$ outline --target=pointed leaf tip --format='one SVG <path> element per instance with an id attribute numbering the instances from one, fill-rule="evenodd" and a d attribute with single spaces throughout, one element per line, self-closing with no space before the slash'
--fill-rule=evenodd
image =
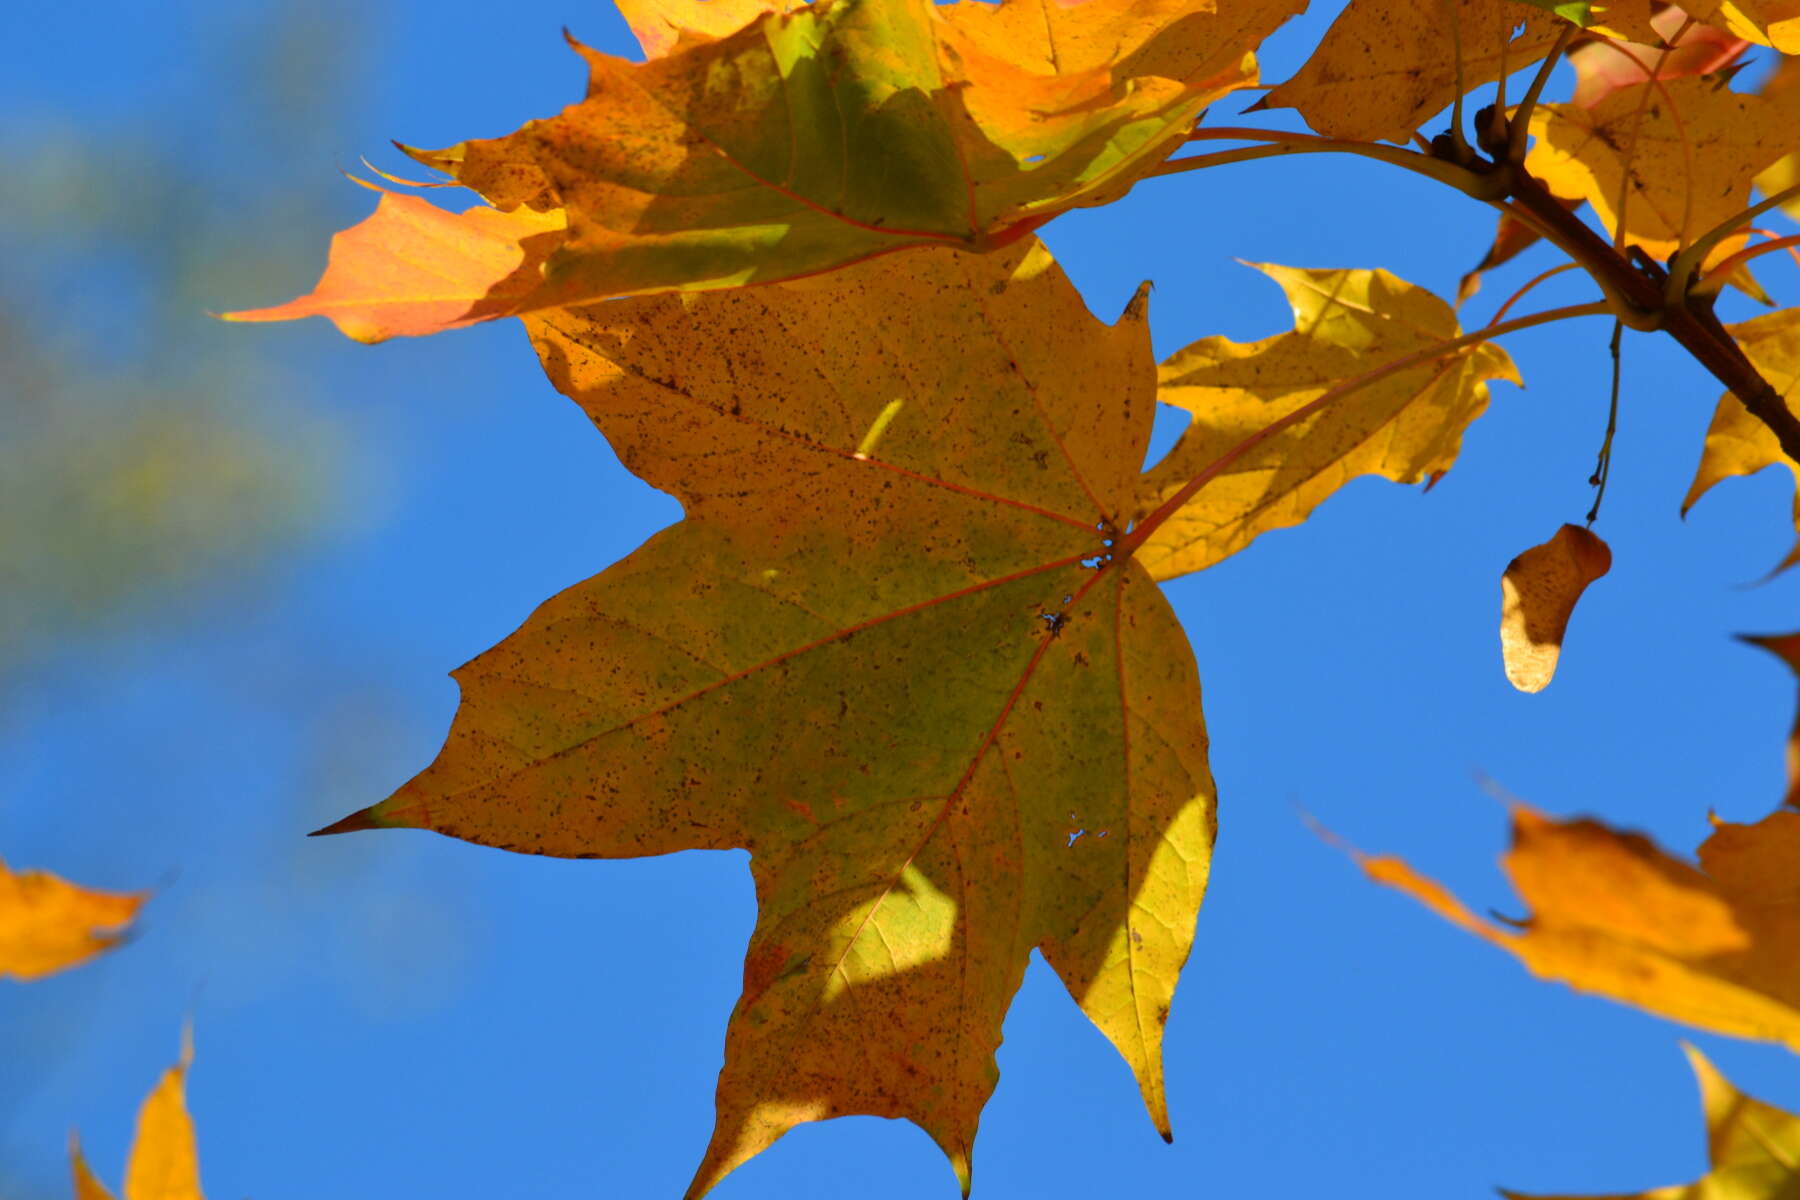
<path id="1" fill-rule="evenodd" d="M 353 813 L 334 823 L 311 832 L 307 836 L 316 837 L 375 829 L 389 828 L 388 825 L 376 819 L 373 815 L 373 806 Z"/>

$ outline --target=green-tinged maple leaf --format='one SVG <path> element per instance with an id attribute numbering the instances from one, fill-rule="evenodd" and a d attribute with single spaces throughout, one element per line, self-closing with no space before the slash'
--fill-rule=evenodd
<path id="1" fill-rule="evenodd" d="M 1299 524 L 1322 501 L 1355 476 L 1375 473 L 1400 482 L 1415 482 L 1447 472 L 1459 450 L 1462 431 L 1486 408 L 1490 378 L 1520 382 L 1508 354 L 1496 346 L 1481 342 L 1372 383 L 1251 449 L 1151 534 L 1136 557 L 1160 580 L 1196 571 L 1235 553 L 1263 532 Z M 1151 514 L 1205 467 L 1278 419 L 1372 369 L 1458 336 L 1454 312 L 1439 298 L 1382 270 L 1315 270 L 1252 263 L 1282 287 L 1294 312 L 1295 329 L 1248 345 L 1213 336 L 1181 349 L 1159 366 L 1160 400 L 1192 413 L 1192 423 L 1168 455 L 1141 479 L 1137 516 Z"/>
<path id="2" fill-rule="evenodd" d="M 182 1054 L 177 1064 L 166 1071 L 139 1109 L 134 1139 L 127 1164 L 123 1195 L 125 1200 L 202 1200 L 195 1135 L 185 1098 L 185 1077 L 192 1060 L 192 1037 L 184 1033 Z M 75 1200 L 114 1200 L 111 1192 L 93 1175 L 76 1140 L 72 1136 L 70 1150 Z"/>
<path id="3" fill-rule="evenodd" d="M 1625 189 L 1624 238 L 1660 260 L 1747 206 L 1752 179 L 1793 147 L 1793 115 L 1766 98 L 1733 92 L 1711 80 L 1689 77 L 1640 84 L 1616 90 L 1589 108 L 1570 104 L 1539 106 L 1530 125 L 1537 140 L 1526 160 L 1527 170 L 1560 196 L 1584 198 L 1609 232 L 1617 228 L 1622 184 Z"/>
<path id="4" fill-rule="evenodd" d="M 1684 1023 L 1734 1036 L 1775 1041 L 1800 1052 L 1800 960 L 1792 950 L 1800 941 L 1800 878 L 1792 869 L 1800 857 L 1800 812 L 1778 811 L 1753 826 L 1716 822 L 1714 832 L 1699 849 L 1700 869 L 1667 854 L 1647 838 L 1588 820 L 1555 821 L 1520 805 L 1513 810 L 1514 845 L 1502 861 L 1514 887 L 1531 911 L 1527 920 L 1497 925 L 1475 916 L 1441 885 L 1419 875 L 1400 859 L 1355 856 L 1371 878 L 1408 894 L 1456 925 L 1516 955 L 1532 973 Z"/>
<path id="5" fill-rule="evenodd" d="M 103 892 L 82 888 L 48 872 L 33 870 L 13 872 L 0 860 L 0 978 L 36 979 L 76 965 L 118 944 L 146 897 L 141 894 Z"/>
<path id="6" fill-rule="evenodd" d="M 507 136 L 412 154 L 479 192 L 496 208 L 561 213 L 567 224 L 534 286 L 519 295 L 520 250 L 494 260 L 490 290 L 458 309 L 477 276 L 459 272 L 449 293 L 424 299 L 370 269 L 372 249 L 340 244 L 314 294 L 255 315 L 261 319 L 335 313 L 345 302 L 358 305 L 357 337 L 379 332 L 361 316 L 379 295 L 390 333 L 420 333 L 499 315 L 667 290 L 719 288 L 806 276 L 897 250 L 939 245 L 988 252 L 1027 234 L 1064 210 L 1113 200 L 1178 147 L 1205 105 L 1256 80 L 1253 47 L 1304 3 L 1300 0 L 1078 0 L 1016 0 L 936 6 L 929 0 L 823 0 L 780 12 L 740 3 L 709 17 L 711 7 L 649 2 L 627 6 L 642 43 L 659 55 L 640 64 L 577 46 L 590 71 L 587 99 Z M 358 227 L 364 240 L 380 247 L 390 223 L 377 220 Z M 494 224 L 493 216 L 470 212 L 446 222 Z M 721 32 L 746 15 L 750 25 Z"/>
<path id="7" fill-rule="evenodd" d="M 1045 250 L 1030 240 L 991 256 L 932 249 L 775 287 L 633 299 L 536 315 L 526 322 L 551 380 L 588 412 L 630 470 L 682 500 L 686 518 L 604 572 L 548 601 L 509 639 L 456 672 L 463 703 L 439 759 L 393 796 L 329 830 L 414 826 L 521 852 L 618 858 L 697 848 L 748 847 L 760 905 L 717 1096 L 718 1122 L 691 1197 L 801 1122 L 854 1113 L 911 1118 L 938 1141 L 966 1186 L 978 1114 L 994 1086 L 1002 1020 L 1035 946 L 1133 1068 L 1155 1125 L 1167 1135 L 1160 1041 L 1206 879 L 1215 818 L 1195 666 L 1181 630 L 1147 571 L 1113 551 L 1156 406 L 1143 291 L 1113 327 L 1096 322 Z"/>
<path id="8" fill-rule="evenodd" d="M 1706 492 L 1724 479 L 1751 474 L 1780 463 L 1794 473 L 1798 482 L 1793 521 L 1800 530 L 1800 467 L 1783 454 L 1775 433 L 1750 413 L 1732 392 L 1723 393 L 1706 436 L 1698 469 L 1680 510 L 1684 516 Z M 1759 372 L 1780 395 L 1791 396 L 1800 390 L 1800 309 L 1787 309 L 1726 327 Z M 1773 570 L 1778 573 L 1800 561 L 1800 540 Z"/>
<path id="9" fill-rule="evenodd" d="M 1781 659 L 1796 675 L 1800 677 L 1800 632 L 1783 635 L 1739 635 L 1740 640 L 1765 650 Z M 1789 807 L 1800 808 L 1800 706 L 1797 706 L 1795 722 L 1787 744 L 1786 758 L 1788 786 L 1784 802 Z"/>
<path id="10" fill-rule="evenodd" d="M 1453 101 L 1457 93 L 1457 42 L 1461 43 L 1462 85 L 1469 90 L 1498 79 L 1503 67 L 1510 73 L 1541 59 L 1554 43 L 1563 23 L 1522 0 L 1455 0 L 1458 26 L 1454 35 L 1446 5 L 1436 0 L 1352 0 L 1296 75 L 1272 90 L 1255 108 L 1293 107 L 1319 134 L 1346 139 L 1406 142 L 1421 124 Z M 1525 27 L 1516 39 L 1511 33 L 1521 22 Z"/>
<path id="11" fill-rule="evenodd" d="M 1706 1125 L 1706 1146 L 1711 1169 L 1706 1176 L 1690 1184 L 1660 1187 L 1636 1193 L 1583 1197 L 1555 1197 L 1500 1190 L 1506 1200 L 1789 1200 L 1800 1186 L 1800 1117 L 1738 1092 L 1696 1048 L 1682 1045 L 1699 1084 Z"/>
<path id="12" fill-rule="evenodd" d="M 1510 682 L 1521 691 L 1538 692 L 1550 683 L 1559 661 L 1563 639 L 1573 610 L 1587 586 L 1610 571 L 1612 556 L 1608 544 L 1587 529 L 1565 523 L 1548 542 L 1535 546 L 1513 559 L 1503 573 L 1500 636 L 1506 673 Z"/>

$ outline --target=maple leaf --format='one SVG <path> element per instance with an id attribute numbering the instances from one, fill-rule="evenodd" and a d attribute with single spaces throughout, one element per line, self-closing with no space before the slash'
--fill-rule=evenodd
<path id="1" fill-rule="evenodd" d="M 1761 421 L 1752 416 L 1737 397 L 1729 391 L 1721 396 L 1705 440 L 1698 468 L 1681 508 L 1683 517 L 1704 494 L 1725 478 L 1753 474 L 1771 465 L 1782 464 L 1796 475 L 1797 487 L 1793 521 L 1800 530 L 1800 467 L 1783 454 L 1775 434 Z M 1743 351 L 1778 394 L 1791 395 L 1800 387 L 1800 310 L 1788 309 L 1725 327 Z M 1800 540 L 1770 573 L 1778 573 L 1800 561 Z"/>
<path id="2" fill-rule="evenodd" d="M 76 965 L 118 944 L 146 897 L 142 894 L 112 893 L 82 888 L 48 872 L 33 870 L 13 872 L 0 860 L 0 978 L 36 979 Z"/>
<path id="3" fill-rule="evenodd" d="M 1782 660 L 1796 675 L 1800 677 L 1800 632 L 1786 635 L 1739 635 L 1739 640 L 1770 652 Z M 1789 807 L 1800 808 L 1800 706 L 1797 706 L 1795 723 L 1788 742 L 1787 757 L 1788 788 L 1783 802 Z"/>
<path id="4" fill-rule="evenodd" d="M 1495 81 L 1504 69 L 1511 73 L 1543 57 L 1556 41 L 1562 21 L 1520 0 L 1454 0 L 1457 23 L 1454 33 L 1443 3 L 1408 0 L 1354 0 L 1331 25 L 1312 55 L 1292 78 L 1274 88 L 1253 109 L 1290 107 L 1298 110 L 1309 126 L 1323 135 L 1346 139 L 1406 142 L 1421 124 L 1453 101 L 1458 94 L 1457 44 L 1460 40 L 1461 82 L 1464 91 Z M 1522 23 L 1525 29 L 1514 39 L 1511 31 Z"/>
<path id="5" fill-rule="evenodd" d="M 167 1070 L 140 1107 L 124 1183 L 124 1200 L 203 1200 L 199 1178 L 195 1134 L 185 1099 L 185 1078 L 193 1055 L 191 1033 L 185 1031 L 179 1063 Z M 111 1192 L 91 1173 L 76 1138 L 72 1136 L 70 1148 L 75 1200 L 114 1200 Z"/>
<path id="6" fill-rule="evenodd" d="M 719 1083 L 716 1131 L 689 1194 L 694 1197 L 798 1123 L 854 1113 L 911 1118 L 944 1148 L 966 1189 L 977 1115 L 994 1085 L 1002 1020 L 1034 946 L 1132 1067 L 1155 1125 L 1168 1136 L 1159 1042 L 1206 880 L 1214 805 L 1195 666 L 1177 621 L 1143 567 L 1112 553 L 1153 421 L 1154 379 L 1142 290 L 1114 327 L 1097 323 L 1041 245 L 1025 242 L 988 257 L 937 249 L 775 287 L 626 300 L 535 315 L 526 322 L 551 380 L 588 413 L 632 471 L 683 501 L 685 518 L 609 569 L 547 602 L 513 636 L 456 672 L 463 703 L 438 760 L 388 799 L 322 832 L 411 826 L 518 851 L 576 857 L 624 857 L 698 848 L 748 847 L 760 907 Z"/>
<path id="7" fill-rule="evenodd" d="M 1114 200 L 1177 148 L 1206 104 L 1257 81 L 1252 47 L 1304 4 L 1302 0 L 1229 0 L 1200 7 L 1188 0 L 1011 0 L 937 7 L 929 0 L 827 0 L 778 12 L 736 2 L 724 9 L 647 0 L 626 10 L 652 59 L 639 64 L 576 45 L 590 70 L 587 99 L 507 136 L 410 154 L 472 188 L 500 210 L 531 209 L 563 223 L 534 287 L 515 286 L 540 263 L 538 250 L 521 244 L 541 228 L 516 229 L 479 210 L 436 221 L 431 236 L 487 254 L 486 273 L 457 269 L 449 287 L 421 295 L 420 280 L 386 270 L 388 240 L 413 236 L 396 214 L 359 225 L 355 242 L 340 241 L 316 292 L 291 303 L 237 316 L 265 320 L 349 311 L 356 337 L 425 333 L 499 315 L 667 290 L 720 288 L 801 277 L 897 250 L 942 245 L 987 252 L 1024 236 L 1064 210 Z M 722 33 L 744 15 L 751 24 Z"/>
<path id="8" fill-rule="evenodd" d="M 1267 440 L 1238 459 L 1194 501 L 1166 518 L 1136 556 L 1160 580 L 1196 571 L 1235 553 L 1263 532 L 1299 524 L 1321 502 L 1355 476 L 1374 473 L 1405 483 L 1443 474 L 1455 460 L 1464 428 L 1486 409 L 1489 378 L 1520 382 L 1508 354 L 1483 342 L 1430 359 L 1371 384 Z M 1205 466 L 1283 417 L 1338 386 L 1366 375 L 1372 366 L 1418 353 L 1459 335 L 1455 314 L 1443 300 L 1380 269 L 1315 270 L 1251 263 L 1283 288 L 1294 314 L 1295 329 L 1246 345 L 1219 336 L 1202 339 L 1168 357 L 1159 367 L 1159 400 L 1192 413 L 1192 423 L 1166 457 L 1142 477 L 1137 517 L 1153 513 Z"/>
<path id="9" fill-rule="evenodd" d="M 1670 856 L 1642 835 L 1620 832 L 1592 820 L 1555 821 L 1521 805 L 1513 807 L 1513 846 L 1502 862 L 1516 890 L 1532 911 L 1529 919 L 1500 926 L 1479 919 L 1442 886 L 1417 874 L 1400 859 L 1354 855 L 1370 877 L 1411 896 L 1449 921 L 1517 956 L 1532 973 L 1684 1023 L 1735 1036 L 1776 1041 L 1800 1052 L 1800 965 L 1791 948 L 1800 943 L 1800 888 L 1791 866 L 1800 856 L 1800 812 L 1779 811 L 1750 826 L 1719 822 L 1699 851 L 1700 869 Z"/>
<path id="10" fill-rule="evenodd" d="M 1526 169 L 1558 195 L 1586 199 L 1608 232 L 1617 228 L 1622 183 L 1626 188 L 1625 238 L 1659 260 L 1747 207 L 1752 179 L 1792 148 L 1792 117 L 1766 98 L 1732 92 L 1708 80 L 1690 77 L 1640 84 L 1615 91 L 1591 107 L 1541 104 L 1533 113 L 1530 127 L 1537 139 L 1526 159 Z"/>
<path id="11" fill-rule="evenodd" d="M 1707 1130 L 1707 1148 L 1711 1169 L 1705 1177 L 1690 1184 L 1661 1187 L 1638 1193 L 1585 1198 L 1589 1200 L 1780 1200 L 1793 1194 L 1800 1161 L 1800 1117 L 1743 1094 L 1730 1084 L 1697 1049 L 1683 1042 L 1682 1047 L 1698 1080 Z M 1531 1195 L 1501 1189 L 1501 1195 L 1511 1200 L 1576 1200 L 1580 1198 Z"/>
<path id="12" fill-rule="evenodd" d="M 1550 541 L 1532 548 L 1513 559 L 1503 573 L 1500 635 L 1506 675 L 1518 691 L 1538 692 L 1548 685 L 1555 672 L 1568 622 L 1586 587 L 1611 569 L 1611 551 L 1604 541 L 1587 529 L 1564 523 Z"/>

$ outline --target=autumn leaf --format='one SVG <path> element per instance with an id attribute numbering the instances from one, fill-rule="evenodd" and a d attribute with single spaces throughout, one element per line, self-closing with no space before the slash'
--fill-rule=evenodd
<path id="1" fill-rule="evenodd" d="M 145 898 L 143 894 L 103 892 L 82 888 L 48 872 L 33 870 L 13 872 L 0 860 L 0 978 L 36 979 L 76 965 L 118 944 L 126 936 L 120 931 L 133 920 Z"/>
<path id="2" fill-rule="evenodd" d="M 460 327 L 508 314 L 540 283 L 542 264 L 563 237 L 564 221 L 560 211 L 541 213 L 525 207 L 509 214 L 483 205 L 453 215 L 407 193 L 383 192 L 376 211 L 369 219 L 334 236 L 328 268 L 314 292 L 279 306 L 224 314 L 226 320 L 242 322 L 279 321 L 317 315 L 328 317 L 348 338 L 372 344 L 394 336 L 417 336 Z"/>
<path id="3" fill-rule="evenodd" d="M 1690 1184 L 1655 1188 L 1641 1193 L 1587 1198 L 1591 1200 L 1779 1200 L 1792 1195 L 1800 1170 L 1800 1118 L 1737 1091 L 1697 1049 L 1684 1043 L 1683 1049 L 1698 1080 L 1707 1130 L 1707 1148 L 1711 1169 L 1705 1177 Z M 1574 1200 L 1578 1198 L 1528 1195 L 1502 1189 L 1500 1194 L 1511 1200 Z"/>
<path id="4" fill-rule="evenodd" d="M 1739 635 L 1740 640 L 1768 651 L 1782 660 L 1796 675 L 1800 677 L 1800 633 L 1783 635 Z M 1800 706 L 1797 706 L 1795 723 L 1787 745 L 1787 764 L 1788 786 L 1784 802 L 1789 807 L 1800 808 Z"/>
<path id="5" fill-rule="evenodd" d="M 1727 392 L 1721 398 L 1706 437 L 1696 474 L 1680 510 L 1684 516 L 1705 493 L 1724 479 L 1751 474 L 1778 463 L 1795 474 L 1800 489 L 1800 468 L 1783 454 L 1775 434 L 1762 422 L 1751 415 L 1733 393 Z M 1778 394 L 1790 397 L 1800 391 L 1800 309 L 1787 309 L 1726 327 L 1745 354 Z M 1800 540 L 1774 569 L 1776 574 L 1800 561 Z M 1794 516 L 1796 527 L 1800 529 L 1800 490 L 1796 493 Z"/>
<path id="6" fill-rule="evenodd" d="M 481 270 L 456 268 L 448 286 L 417 298 L 418 282 L 368 266 L 412 230 L 380 214 L 337 247 L 318 292 L 254 316 L 267 320 L 347 309 L 353 336 L 429 332 L 496 316 L 658 291 L 719 288 L 802 277 L 901 249 L 939 245 L 988 252 L 1022 237 L 1064 210 L 1113 200 L 1180 146 L 1202 108 L 1233 90 L 1256 83 L 1253 46 L 1304 4 L 1299 0 L 1228 0 L 1199 9 L 1189 0 L 1012 0 L 938 7 L 929 0 L 829 0 L 768 13 L 736 0 L 725 9 L 647 0 L 626 10 L 652 59 L 639 64 L 576 45 L 590 71 L 587 99 L 505 137 L 411 152 L 509 213 L 524 207 L 567 224 L 559 242 L 544 250 L 541 280 L 516 287 L 536 267 L 540 249 L 520 245 L 542 227 L 514 229 L 487 212 L 436 223 L 429 235 L 479 252 Z M 377 323 L 363 312 L 373 294 L 383 306 Z M 463 303 L 484 277 L 491 288 Z M 722 32 L 747 14 L 751 24 Z"/>
<path id="7" fill-rule="evenodd" d="M 185 1099 L 185 1076 L 192 1059 L 192 1035 L 184 1033 L 182 1054 L 177 1064 L 167 1070 L 139 1109 L 136 1131 L 126 1170 L 123 1200 L 204 1200 L 200 1186 L 195 1136 Z M 112 1200 L 112 1193 L 91 1173 L 76 1139 L 71 1137 L 70 1153 L 76 1200 Z"/>
<path id="8" fill-rule="evenodd" d="M 1152 534 L 1136 557 L 1159 580 L 1199 570 L 1238 551 L 1263 532 L 1299 524 L 1316 506 L 1351 479 L 1369 473 L 1408 483 L 1444 473 L 1456 459 L 1463 430 L 1487 407 L 1489 378 L 1520 382 L 1508 354 L 1484 342 L 1452 352 L 1362 388 L 1250 451 Z M 1248 344 L 1211 336 L 1176 352 L 1159 367 L 1159 400 L 1192 413 L 1192 423 L 1168 455 L 1142 478 L 1137 515 L 1149 515 L 1207 465 L 1276 420 L 1376 367 L 1455 337 L 1460 333 L 1453 311 L 1443 300 L 1382 270 L 1313 270 L 1252 263 L 1284 289 L 1294 314 L 1294 330 Z"/>
<path id="9" fill-rule="evenodd" d="M 1295 76 L 1272 90 L 1254 109 L 1294 107 L 1315 131 L 1334 138 L 1404 142 L 1427 120 L 1452 102 L 1458 93 L 1457 42 L 1461 44 L 1462 83 L 1465 91 L 1495 81 L 1503 70 L 1518 70 L 1542 58 L 1555 42 L 1563 22 L 1521 0 L 1455 0 L 1458 28 L 1453 32 L 1446 3 L 1411 0 L 1351 0 Z M 1523 22 L 1524 30 L 1516 39 L 1510 35 Z"/>
<path id="10" fill-rule="evenodd" d="M 1793 863 L 1800 859 L 1800 812 L 1779 811 L 1752 826 L 1719 822 L 1699 851 L 1700 869 L 1670 856 L 1642 835 L 1620 832 L 1592 820 L 1555 821 L 1521 805 L 1513 808 L 1513 846 L 1502 862 L 1531 916 L 1500 926 L 1478 918 L 1442 887 L 1395 858 L 1355 856 L 1371 878 L 1406 893 L 1456 925 L 1516 955 L 1532 973 L 1678 1021 L 1734 1036 L 1776 1041 L 1800 1052 L 1800 899 Z"/>
<path id="11" fill-rule="evenodd" d="M 1608 231 L 1616 230 L 1622 185 L 1626 185 L 1625 238 L 1659 260 L 1747 207 L 1752 179 L 1792 148 L 1792 117 L 1764 98 L 1733 92 L 1707 79 L 1681 78 L 1623 88 L 1589 108 L 1568 104 L 1539 106 L 1530 125 L 1537 140 L 1526 159 L 1526 169 L 1558 195 L 1586 199 Z"/>
<path id="12" fill-rule="evenodd" d="M 626 857 L 700 848 L 748 847 L 760 907 L 717 1095 L 718 1127 L 688 1195 L 695 1197 L 799 1123 L 854 1113 L 910 1118 L 937 1140 L 966 1188 L 977 1115 L 994 1086 L 1002 1020 L 1034 946 L 1132 1067 L 1155 1125 L 1168 1136 L 1159 1047 L 1178 971 L 1188 953 L 1213 839 L 1213 798 L 1195 667 L 1179 625 L 1145 570 L 1114 552 L 1156 406 L 1143 291 L 1113 327 L 1097 323 L 1041 245 L 1028 241 L 989 257 L 935 249 L 789 285 L 629 300 L 536 315 L 526 322 L 551 380 L 587 412 L 633 472 L 682 500 L 686 517 L 622 561 L 549 601 L 515 634 L 456 673 L 464 701 L 439 759 L 390 798 L 324 831 L 411 826 L 518 851 L 573 857 Z"/>
<path id="13" fill-rule="evenodd" d="M 1550 541 L 1527 550 L 1512 560 L 1503 574 L 1500 637 L 1507 678 L 1519 691 L 1538 692 L 1548 685 L 1555 672 L 1568 622 L 1578 601 L 1588 585 L 1611 570 L 1611 551 L 1604 541 L 1587 529 L 1564 523 Z"/>

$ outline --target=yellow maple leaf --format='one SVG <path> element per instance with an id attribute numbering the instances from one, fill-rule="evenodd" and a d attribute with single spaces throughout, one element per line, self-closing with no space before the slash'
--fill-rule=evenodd
<path id="1" fill-rule="evenodd" d="M 1353 0 L 1331 26 L 1311 56 L 1292 78 L 1274 88 L 1255 108 L 1293 107 L 1319 133 L 1336 138 L 1406 142 L 1422 123 L 1451 103 L 1458 93 L 1458 41 L 1464 90 L 1495 81 L 1504 69 L 1514 72 L 1542 58 L 1555 42 L 1563 23 L 1545 11 L 1511 0 L 1454 0 L 1458 28 L 1453 31 L 1445 3 L 1414 0 Z M 1522 24 L 1524 28 L 1516 39 L 1511 32 Z"/>
<path id="2" fill-rule="evenodd" d="M 1503 574 L 1500 636 L 1507 679 L 1522 692 L 1538 692 L 1548 685 L 1555 672 L 1567 626 L 1575 606 L 1588 585 L 1608 572 L 1612 554 L 1604 541 L 1585 528 L 1564 524 L 1549 542 L 1533 547 L 1512 560 Z"/>
<path id="3" fill-rule="evenodd" d="M 1554 821 L 1524 806 L 1513 809 L 1513 847 L 1502 861 L 1515 889 L 1532 911 L 1526 921 L 1497 925 L 1480 919 L 1445 889 L 1396 858 L 1355 855 L 1370 878 L 1406 893 L 1454 924 L 1516 955 L 1533 974 L 1694 1026 L 1740 1037 L 1772 1040 L 1800 1052 L 1800 883 L 1791 866 L 1800 859 L 1800 812 L 1780 811 L 1751 826 L 1720 822 L 1699 851 L 1700 869 L 1670 856 L 1642 835 L 1620 832 L 1592 820 Z"/>
<path id="4" fill-rule="evenodd" d="M 1215 822 L 1197 675 L 1180 626 L 1144 568 L 1115 554 L 1156 405 L 1143 290 L 1113 327 L 1097 322 L 1041 245 L 1029 241 L 987 256 L 932 249 L 775 286 L 624 300 L 533 315 L 526 323 L 551 380 L 586 411 L 632 471 L 682 500 L 686 518 L 604 572 L 548 601 L 511 637 L 456 672 L 463 702 L 439 759 L 391 797 L 325 831 L 411 826 L 523 852 L 620 858 L 698 848 L 748 847 L 760 910 L 726 1044 L 714 1136 L 689 1193 L 695 1197 L 799 1123 L 854 1113 L 911 1118 L 943 1148 L 966 1189 L 977 1116 L 994 1086 L 1002 1020 L 1035 947 L 1135 1072 L 1154 1125 L 1167 1135 L 1160 1041 L 1206 879 Z"/>
<path id="5" fill-rule="evenodd" d="M 1714 80 L 1687 77 L 1620 88 L 1589 108 L 1571 104 L 1541 105 L 1532 113 L 1531 130 L 1537 139 L 1526 159 L 1526 169 L 1559 196 L 1585 198 L 1609 233 L 1617 228 L 1622 185 L 1625 198 L 1625 239 L 1659 260 L 1747 207 L 1752 179 L 1792 148 L 1792 116 L 1766 98 L 1732 92 Z"/>
<path id="6" fill-rule="evenodd" d="M 1779 463 L 1797 476 L 1794 523 L 1800 530 L 1800 467 L 1783 455 L 1777 437 L 1765 424 L 1751 415 L 1734 393 L 1723 393 L 1706 436 L 1697 471 L 1680 510 L 1684 516 L 1705 493 L 1724 479 L 1751 474 Z M 1778 394 L 1791 397 L 1800 391 L 1800 309 L 1787 309 L 1726 327 L 1752 363 Z M 1777 573 L 1800 561 L 1800 540 L 1774 568 Z"/>
<path id="7" fill-rule="evenodd" d="M 1443 474 L 1454 463 L 1463 431 L 1488 405 L 1487 379 L 1520 380 L 1505 351 L 1485 342 L 1448 353 L 1374 383 L 1264 442 L 1242 457 L 1153 533 L 1137 556 L 1157 579 L 1195 572 L 1236 552 L 1266 531 L 1297 525 L 1322 501 L 1357 475 L 1376 474 L 1405 483 Z M 1142 477 L 1137 515 L 1150 514 L 1203 468 L 1275 421 L 1377 366 L 1454 338 L 1460 333 L 1453 311 L 1443 300 L 1382 270 L 1315 270 L 1251 263 L 1282 287 L 1294 312 L 1295 329 L 1254 343 L 1237 343 L 1222 337 L 1205 338 L 1171 355 L 1159 368 L 1159 400 L 1192 413 L 1192 423 L 1168 455 Z"/>
<path id="8" fill-rule="evenodd" d="M 127 1165 L 124 1188 L 124 1200 L 204 1200 L 200 1185 L 195 1136 L 185 1099 L 185 1076 L 193 1058 L 191 1033 L 184 1033 L 182 1053 L 177 1064 L 166 1071 L 139 1109 L 135 1134 Z M 95 1177 L 86 1162 L 76 1138 L 71 1138 L 70 1153 L 76 1200 L 112 1200 L 112 1195 Z"/>
<path id="9" fill-rule="evenodd" d="M 36 979 L 78 964 L 118 944 L 124 938 L 121 929 L 133 920 L 145 898 L 143 894 L 111 893 L 82 888 L 48 872 L 33 870 L 13 872 L 0 860 L 0 978 Z"/>
<path id="10" fill-rule="evenodd" d="M 1502 1189 L 1500 1194 L 1510 1200 L 1782 1200 L 1793 1195 L 1800 1172 L 1800 1117 L 1738 1092 L 1696 1048 L 1682 1044 L 1698 1082 L 1707 1131 L 1707 1148 L 1711 1169 L 1706 1176 L 1690 1184 L 1660 1187 L 1639 1193 L 1580 1198 L 1519 1193 Z"/>

